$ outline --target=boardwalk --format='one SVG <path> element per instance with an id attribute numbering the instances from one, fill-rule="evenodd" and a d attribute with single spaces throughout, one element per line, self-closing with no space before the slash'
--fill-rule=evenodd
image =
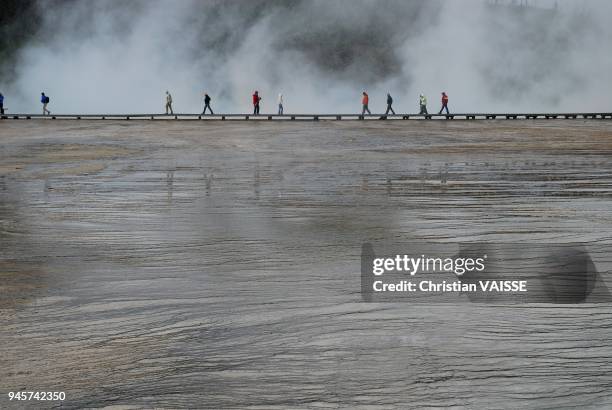
<path id="1" fill-rule="evenodd" d="M 342 407 L 421 408 L 443 406 L 475 408 L 612 407 L 612 307 L 608 304 L 494 306 L 489 304 L 363 303 L 360 293 L 360 257 L 364 241 L 497 242 L 579 242 L 598 247 L 612 246 L 612 122 L 599 119 L 508 121 L 424 121 L 407 124 L 400 121 L 283 122 L 65 121 L 4 121 L 0 123 L 0 278 L 0 408 L 22 408 L 24 403 L 8 402 L 6 392 L 20 390 L 66 391 L 65 408 L 118 405 L 205 408 L 329 408 Z M 611 253 L 593 255 L 593 263 L 604 277 L 612 271 Z"/>
<path id="2" fill-rule="evenodd" d="M 580 113 L 467 113 L 433 114 L 422 115 L 409 113 L 388 115 L 382 114 L 369 114 L 363 115 L 355 113 L 290 114 L 279 115 L 269 114 L 254 115 L 246 113 L 238 114 L 201 114 L 179 113 L 170 115 L 164 114 L 56 114 L 49 115 L 35 114 L 7 114 L 0 118 L 8 120 L 40 119 L 103 120 L 185 120 L 229 121 L 246 120 L 261 121 L 265 120 L 274 121 L 304 121 L 333 120 L 337 121 L 344 120 L 444 120 L 488 120 L 505 119 L 509 120 L 564 119 L 612 119 L 612 113 L 590 112 Z"/>

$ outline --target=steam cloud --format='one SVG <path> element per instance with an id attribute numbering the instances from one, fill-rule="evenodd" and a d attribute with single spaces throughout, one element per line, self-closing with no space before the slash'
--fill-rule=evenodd
<path id="1" fill-rule="evenodd" d="M 387 91 L 394 95 L 396 112 L 417 112 L 418 94 L 424 92 L 429 98 L 430 111 L 438 110 L 441 90 L 450 95 L 450 109 L 456 112 L 611 111 L 612 55 L 607 48 L 612 39 L 612 27 L 606 22 L 612 14 L 612 3 L 604 0 L 562 1 L 528 0 L 529 7 L 520 6 L 518 1 L 471 0 L 461 1 L 352 0 L 226 1 L 149 1 L 83 0 L 60 3 L 46 0 L 39 3 L 43 19 L 37 35 L 18 53 L 16 82 L 0 79 L 0 87 L 12 112 L 39 112 L 39 93 L 44 90 L 51 98 L 50 109 L 56 113 L 143 113 L 163 111 L 165 89 L 173 94 L 175 112 L 201 112 L 204 90 L 212 96 L 215 112 L 249 112 L 251 91 L 258 89 L 263 97 L 262 112 L 275 112 L 278 92 L 285 94 L 285 112 L 359 112 L 361 91 L 368 90 L 373 112 L 384 111 Z"/>

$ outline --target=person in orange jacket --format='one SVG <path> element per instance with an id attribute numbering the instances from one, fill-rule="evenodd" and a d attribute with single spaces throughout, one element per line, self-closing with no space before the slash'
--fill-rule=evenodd
<path id="1" fill-rule="evenodd" d="M 368 94 L 364 91 L 363 93 L 362 102 L 363 109 L 362 110 L 362 115 L 363 115 L 367 112 L 368 114 L 372 114 L 371 113 L 368 107 L 369 103 L 369 98 Z"/>
<path id="2" fill-rule="evenodd" d="M 442 92 L 442 96 L 441 103 L 442 101 L 442 106 L 439 112 L 439 114 L 442 114 L 442 112 L 445 108 L 447 115 L 449 114 L 448 103 L 449 98 L 445 92 Z"/>

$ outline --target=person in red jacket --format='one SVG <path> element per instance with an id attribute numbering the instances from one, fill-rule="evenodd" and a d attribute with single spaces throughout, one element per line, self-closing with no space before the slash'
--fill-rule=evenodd
<path id="1" fill-rule="evenodd" d="M 255 91 L 252 97 L 254 107 L 254 111 L 253 113 L 254 115 L 258 115 L 260 111 L 260 102 L 262 98 L 259 96 L 258 91 Z"/>
<path id="2" fill-rule="evenodd" d="M 369 97 L 368 95 L 365 91 L 361 94 L 363 95 L 362 100 L 362 107 L 363 107 L 362 111 L 362 115 L 363 115 L 367 112 L 368 114 L 372 114 L 371 113 L 368 107 L 369 103 Z"/>
<path id="3" fill-rule="evenodd" d="M 447 115 L 449 114 L 448 103 L 449 98 L 445 92 L 442 92 L 442 100 L 441 98 L 442 103 L 442 107 L 439 112 L 439 115 L 443 113 L 442 112 L 445 108 Z"/>

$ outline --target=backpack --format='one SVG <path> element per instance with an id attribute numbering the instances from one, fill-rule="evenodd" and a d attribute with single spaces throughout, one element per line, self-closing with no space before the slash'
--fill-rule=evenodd
<path id="1" fill-rule="evenodd" d="M 49 103 L 50 101 L 50 99 L 47 95 L 45 98 L 45 103 Z"/>

